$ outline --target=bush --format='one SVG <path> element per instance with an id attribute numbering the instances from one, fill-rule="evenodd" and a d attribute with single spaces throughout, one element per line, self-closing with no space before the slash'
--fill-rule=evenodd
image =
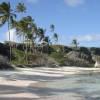
<path id="1" fill-rule="evenodd" d="M 91 50 L 90 51 L 92 54 L 100 56 L 100 48 L 97 48 L 93 47 L 89 49 Z"/>
<path id="2" fill-rule="evenodd" d="M 57 60 L 58 60 L 64 57 L 62 53 L 54 52 L 52 52 L 50 56 Z"/>
<path id="3" fill-rule="evenodd" d="M 91 53 L 88 48 L 84 47 L 80 47 L 79 50 L 79 52 L 81 52 L 88 55 L 91 55 Z"/>

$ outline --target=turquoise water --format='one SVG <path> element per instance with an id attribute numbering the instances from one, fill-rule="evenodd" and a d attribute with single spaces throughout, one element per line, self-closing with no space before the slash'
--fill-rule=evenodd
<path id="1" fill-rule="evenodd" d="M 75 75 L 69 76 L 65 76 L 65 78 L 61 80 L 56 80 L 52 82 L 48 82 L 47 87 L 51 88 L 54 94 L 59 94 L 74 93 L 82 96 L 86 99 L 84 100 L 100 100 L 100 73 L 93 73 L 91 74 Z"/>

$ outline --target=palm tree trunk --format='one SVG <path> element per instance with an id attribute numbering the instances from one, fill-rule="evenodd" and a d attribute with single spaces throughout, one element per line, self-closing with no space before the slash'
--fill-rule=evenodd
<path id="1" fill-rule="evenodd" d="M 42 55 L 44 50 L 44 45 L 42 45 L 41 52 Z"/>
<path id="2" fill-rule="evenodd" d="M 36 41 L 32 40 L 33 47 L 32 48 L 33 54 L 35 54 L 36 44 L 35 46 L 35 42 Z"/>
<path id="3" fill-rule="evenodd" d="M 10 20 L 8 20 L 8 25 L 9 37 L 9 41 L 10 51 L 9 60 L 11 64 L 11 56 L 12 50 L 11 45 L 10 41 L 11 43 L 10 38 Z"/>
<path id="4" fill-rule="evenodd" d="M 23 46 L 23 50 L 25 54 L 24 56 L 26 62 L 27 61 L 26 58 L 26 47 L 27 47 L 25 42 L 25 38 L 23 34 L 22 38 L 23 38 L 22 42 L 23 41 L 22 45 L 23 44 L 22 48 Z"/>
<path id="5" fill-rule="evenodd" d="M 30 54 L 32 54 L 32 39 L 30 39 Z"/>
<path id="6" fill-rule="evenodd" d="M 27 43 L 28 39 L 26 39 L 26 62 L 28 65 L 28 44 Z"/>
<path id="7" fill-rule="evenodd" d="M 24 35 L 22 36 L 23 40 L 22 39 L 23 43 L 23 49 L 25 52 L 24 47 L 25 49 L 24 44 Z"/>

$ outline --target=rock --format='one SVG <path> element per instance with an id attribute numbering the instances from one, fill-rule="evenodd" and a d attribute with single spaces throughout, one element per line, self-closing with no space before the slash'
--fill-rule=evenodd
<path id="1" fill-rule="evenodd" d="M 10 47 L 9 46 L 2 43 L 0 43 L 0 55 L 1 55 L 5 56 L 9 58 L 10 54 L 9 56 L 10 53 L 9 49 Z"/>
<path id="2" fill-rule="evenodd" d="M 100 62 L 96 62 L 94 66 L 97 68 L 100 68 Z"/>
<path id="3" fill-rule="evenodd" d="M 6 69 L 4 70 L 9 69 L 14 69 L 14 67 L 9 64 L 9 61 L 7 57 L 0 55 L 0 69 L 3 69 L 1 70 Z"/>
<path id="4" fill-rule="evenodd" d="M 99 67 L 100 69 L 100 56 L 95 55 L 94 54 L 92 58 L 95 62 L 95 63 L 94 67 L 98 68 Z"/>
<path id="5" fill-rule="evenodd" d="M 69 65 L 74 66 L 80 66 L 85 67 L 90 65 L 93 64 L 92 56 L 88 54 L 82 53 L 84 52 L 76 51 L 72 51 L 70 52 L 64 57 L 68 58 L 66 60 Z"/>

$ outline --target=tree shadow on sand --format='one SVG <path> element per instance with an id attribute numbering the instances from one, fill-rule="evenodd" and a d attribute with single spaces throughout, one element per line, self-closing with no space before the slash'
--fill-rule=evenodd
<path id="1" fill-rule="evenodd" d="M 11 75 L 0 75 L 0 77 L 1 77 L 7 80 L 14 81 L 18 80 L 31 81 L 47 81 L 60 80 L 65 79 L 65 76 L 57 77 L 46 76 L 38 75 L 33 75 L 19 74 L 13 74 Z"/>
<path id="2" fill-rule="evenodd" d="M 32 98 L 33 99 L 29 98 L 23 98 L 25 97 L 21 98 L 19 98 L 15 97 L 17 98 L 12 98 L 0 97 L 0 100 L 41 100 L 41 99 L 42 97 L 43 98 L 53 96 L 61 95 L 69 93 L 73 93 L 83 97 L 86 98 L 83 100 L 100 100 L 100 96 L 99 95 L 98 93 L 100 93 L 100 91 L 95 91 L 88 94 L 84 93 L 85 89 L 83 88 L 74 88 L 68 89 L 68 87 L 67 87 L 63 89 L 59 88 L 60 87 L 56 88 L 52 87 L 51 88 L 47 86 L 47 82 L 41 82 L 37 83 L 34 84 L 34 83 L 31 84 L 27 87 L 9 86 L 11 85 L 0 85 L 0 96 L 4 95 L 8 94 L 7 95 L 11 94 L 15 94 L 15 96 L 18 92 L 18 94 L 23 93 L 28 93 L 35 94 L 40 97 L 40 98 Z M 98 94 L 98 96 L 96 97 L 91 97 L 95 94 Z M 42 99 L 42 100 L 47 100 L 46 99 Z"/>

